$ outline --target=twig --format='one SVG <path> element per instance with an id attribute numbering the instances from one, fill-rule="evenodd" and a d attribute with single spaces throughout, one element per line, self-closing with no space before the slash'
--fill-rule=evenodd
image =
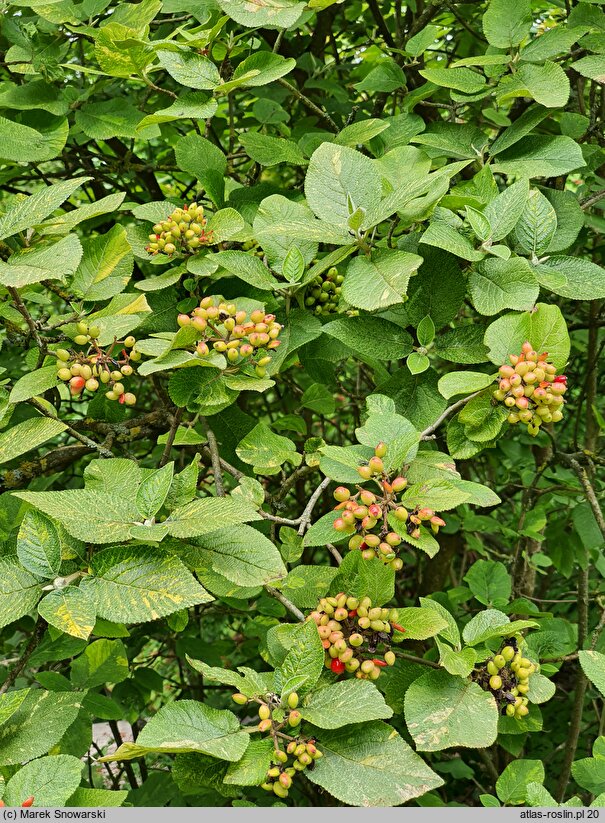
<path id="1" fill-rule="evenodd" d="M 283 78 L 280 78 L 276 81 L 285 88 L 305 105 L 310 110 L 314 112 L 319 117 L 326 122 L 334 133 L 338 133 L 339 129 L 337 125 L 327 112 L 326 112 L 295 87 Z"/>
<path id="2" fill-rule="evenodd" d="M 34 631 L 22 655 L 14 667 L 9 673 L 6 679 L 0 688 L 0 695 L 5 694 L 14 683 L 25 667 L 29 659 L 43 636 L 47 626 L 46 621 L 39 617 L 34 630 Z"/>
<path id="3" fill-rule="evenodd" d="M 325 545 L 335 559 L 338 565 L 342 564 L 343 557 L 335 546 L 329 543 Z"/>
<path id="4" fill-rule="evenodd" d="M 217 496 L 221 497 L 225 496 L 222 473 L 221 461 L 218 449 L 218 444 L 216 438 L 205 417 L 201 417 L 201 422 L 208 441 Z"/>
<path id="5" fill-rule="evenodd" d="M 605 518 L 600 506 L 593 486 L 588 476 L 586 469 L 572 456 L 561 453 L 558 456 L 559 461 L 573 470 L 580 482 L 585 493 L 586 499 L 589 504 L 601 533 L 605 538 Z"/>
<path id="6" fill-rule="evenodd" d="M 327 476 L 320 484 L 312 495 L 300 518 L 300 524 L 297 535 L 303 536 L 309 524 L 315 504 L 323 492 L 332 481 Z"/>
<path id="7" fill-rule="evenodd" d="M 268 594 L 275 598 L 285 606 L 285 608 L 301 622 L 305 622 L 305 616 L 300 610 L 279 591 L 273 587 L 267 584 L 264 587 Z"/>
<path id="8" fill-rule="evenodd" d="M 170 456 L 170 454 L 176 435 L 183 413 L 183 409 L 179 407 L 173 416 L 172 421 L 165 446 L 159 464 L 160 468 L 167 464 Z"/>
<path id="9" fill-rule="evenodd" d="M 586 198 L 580 202 L 582 209 L 586 209 L 590 207 L 605 197 L 605 189 L 603 189 Z"/>
<path id="10" fill-rule="evenodd" d="M 434 423 L 421 432 L 420 436 L 420 440 L 425 439 L 435 431 L 448 416 L 463 406 L 472 399 L 480 394 L 481 392 L 477 391 L 458 401 L 447 408 L 445 410 L 437 419 Z"/>
<path id="11" fill-rule="evenodd" d="M 101 445 L 84 435 L 80 433 L 63 421 L 60 421 L 66 426 L 66 430 L 76 439 L 90 448 L 98 452 L 101 457 L 106 458 L 113 458 L 113 453 Z M 46 417 L 50 419 L 57 420 L 57 418 L 47 410 L 46 406 L 35 398 L 31 398 L 27 402 L 36 408 Z"/>
<path id="12" fill-rule="evenodd" d="M 431 661 L 425 659 L 420 657 L 399 651 L 395 651 L 396 656 L 408 661 L 411 662 L 427 666 L 436 669 L 441 669 L 442 667 L 438 663 Z"/>

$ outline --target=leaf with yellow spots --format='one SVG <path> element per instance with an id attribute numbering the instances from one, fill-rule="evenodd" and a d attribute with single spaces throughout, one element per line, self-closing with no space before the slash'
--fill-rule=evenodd
<path id="1" fill-rule="evenodd" d="M 197 581 L 193 575 L 179 559 L 155 548 L 136 546 L 113 546 L 97 554 L 91 564 L 92 575 L 81 583 L 80 589 L 97 598 L 97 616 L 113 621 L 128 623 L 139 623 L 154 620 L 195 605 L 209 602 L 214 599 Z"/>
<path id="2" fill-rule="evenodd" d="M 52 591 L 41 600 L 38 606 L 38 612 L 46 621 L 64 633 L 83 639 L 87 639 L 92 631 L 96 618 L 95 601 L 91 593 L 87 593 L 76 586 L 69 586 L 65 588 Z"/>

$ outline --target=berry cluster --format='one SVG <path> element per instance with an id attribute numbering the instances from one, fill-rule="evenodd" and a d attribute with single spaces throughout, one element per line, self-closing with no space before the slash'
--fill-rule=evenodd
<path id="1" fill-rule="evenodd" d="M 492 692 L 502 713 L 520 720 L 529 713 L 527 693 L 529 689 L 529 676 L 538 669 L 529 659 L 522 656 L 514 639 L 509 639 L 499 653 L 489 660 L 484 668 L 475 674 L 475 679 L 483 688 Z"/>
<path id="2" fill-rule="evenodd" d="M 359 466 L 358 472 L 363 480 L 375 480 L 380 490 L 379 496 L 359 486 L 353 495 L 347 487 L 339 486 L 333 494 L 338 503 L 335 509 L 343 512 L 333 523 L 335 530 L 352 535 L 347 546 L 352 550 L 361 550 L 364 560 L 377 557 L 397 571 L 403 567 L 403 560 L 397 556 L 397 548 L 402 542 L 401 534 L 389 529 L 389 514 L 395 518 L 395 529 L 400 523 L 411 539 L 420 539 L 422 527 L 429 526 L 435 535 L 446 522 L 428 507 L 417 507 L 409 512 L 398 499 L 398 495 L 406 489 L 407 481 L 406 477 L 398 476 L 391 480 L 386 473 L 382 458 L 388 453 L 385 443 L 379 443 L 367 465 Z"/>
<path id="3" fill-rule="evenodd" d="M 393 621 L 397 616 L 397 611 L 373 606 L 369 596 L 361 599 L 340 593 L 333 597 L 322 598 L 315 610 L 308 615 L 307 620 L 315 621 L 325 652 L 325 666 L 335 674 L 354 673 L 357 678 L 375 680 L 379 677 L 381 668 L 394 665 L 396 658 L 391 646 L 393 629 L 404 632 L 403 628 Z"/>
<path id="4" fill-rule="evenodd" d="M 341 291 L 341 285 L 344 280 L 344 276 L 339 273 L 337 267 L 331 267 L 327 272 L 325 276 L 319 275 L 310 283 L 305 296 L 305 306 L 313 310 L 316 315 L 326 315 L 332 313 L 337 312 Z"/>
<path id="5" fill-rule="evenodd" d="M 246 311 L 238 310 L 235 304 L 228 304 L 217 302 L 211 296 L 202 299 L 199 307 L 195 308 L 191 314 L 181 314 L 177 317 L 180 328 L 191 327 L 200 333 L 201 338 L 197 343 L 195 349 L 197 355 L 202 358 L 209 355 L 210 347 L 220 353 L 224 353 L 229 364 L 239 366 L 249 363 L 254 366 L 256 375 L 261 378 L 266 376 L 266 367 L 271 359 L 267 352 L 278 348 L 280 344 L 278 338 L 283 326 L 276 322 L 274 315 L 265 313 L 262 309 L 253 310 L 249 316 Z"/>
<path id="6" fill-rule="evenodd" d="M 262 733 L 269 733 L 274 745 L 272 763 L 261 786 L 265 790 L 273 793 L 280 798 L 287 798 L 294 776 L 309 767 L 313 767 L 314 761 L 323 756 L 322 752 L 317 749 L 314 740 L 309 740 L 300 735 L 295 737 L 286 733 L 285 729 L 292 730 L 300 725 L 302 718 L 301 714 L 297 709 L 299 698 L 296 692 L 291 692 L 284 703 L 278 695 L 270 694 L 263 699 L 257 698 L 248 698 L 239 692 L 231 696 L 235 703 L 242 705 L 252 702 L 259 704 L 258 714 L 259 718 L 258 731 Z"/>
<path id="7" fill-rule="evenodd" d="M 126 391 L 123 382 L 124 378 L 132 375 L 134 370 L 131 363 L 140 360 L 140 354 L 132 350 L 136 342 L 134 337 L 130 336 L 121 341 L 115 340 L 105 351 L 100 347 L 97 340 L 100 330 L 81 321 L 77 326 L 78 333 L 73 340 L 79 345 L 89 344 L 87 352 L 59 349 L 54 352 L 57 359 L 57 377 L 68 385 L 72 397 L 79 397 L 85 389 L 94 394 L 102 385 L 107 389 L 105 396 L 110 400 L 118 400 L 119 403 L 131 406 L 136 403 L 136 395 Z M 114 353 L 115 346 L 123 346 L 122 351 Z"/>
<path id="8" fill-rule="evenodd" d="M 525 341 L 520 355 L 508 355 L 512 365 L 502 365 L 499 370 L 500 377 L 499 386 L 493 393 L 493 397 L 510 409 L 507 422 L 514 424 L 521 422 L 527 424 L 527 431 L 532 436 L 536 436 L 542 423 L 559 422 L 563 416 L 564 395 L 567 389 L 567 377 L 563 375 L 556 376 L 556 367 L 546 360 L 548 353 L 537 354 L 532 348 L 531 343 Z"/>
<path id="9" fill-rule="evenodd" d="M 204 229 L 207 223 L 202 206 L 194 202 L 181 208 L 176 208 L 165 220 L 153 226 L 153 233 L 149 235 L 149 243 L 146 248 L 147 252 L 153 255 L 160 253 L 171 256 L 177 252 L 184 254 L 190 254 L 202 246 L 207 245 L 213 242 L 212 231 L 208 232 Z"/>

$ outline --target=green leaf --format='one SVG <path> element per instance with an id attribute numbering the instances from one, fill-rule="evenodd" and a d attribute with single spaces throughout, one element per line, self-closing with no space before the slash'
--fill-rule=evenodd
<path id="1" fill-rule="evenodd" d="M 0 240 L 4 239 L 39 223 L 53 212 L 81 186 L 92 178 L 83 177 L 65 180 L 59 183 L 41 189 L 34 194 L 18 201 L 11 206 L 6 213 L 0 216 Z"/>
<path id="2" fill-rule="evenodd" d="M 505 309 L 528 310 L 532 308 L 539 294 L 539 285 L 527 260 L 521 257 L 517 257 L 506 260 L 490 258 L 479 262 L 469 276 L 469 290 L 474 306 L 481 315 L 495 315 Z"/>
<path id="3" fill-rule="evenodd" d="M 325 653 L 315 623 L 310 620 L 296 627 L 292 645 L 281 665 L 275 669 L 275 691 L 284 698 L 292 692 L 296 692 L 302 697 L 314 688 L 323 670 Z"/>
<path id="4" fill-rule="evenodd" d="M 264 290 L 273 290 L 279 286 L 278 282 L 259 258 L 245 252 L 229 250 L 231 251 L 222 251 L 213 256 L 213 260 L 232 274 L 244 282 L 256 288 Z"/>
<path id="5" fill-rule="evenodd" d="M 319 219 L 338 225 L 347 226 L 349 218 L 357 208 L 361 207 L 369 212 L 377 208 L 381 198 L 381 183 L 379 174 L 371 159 L 360 153 L 347 147 L 324 142 L 314 151 L 310 159 L 305 181 L 305 193 L 308 204 Z"/>
<path id="6" fill-rule="evenodd" d="M 398 609 L 397 623 L 405 628 L 405 634 L 402 639 L 409 640 L 423 640 L 435 636 L 448 626 L 448 622 L 435 610 L 429 607 L 409 607 Z"/>
<path id="7" fill-rule="evenodd" d="M 29 691 L 17 710 L 11 714 L 10 723 L 0 724 L 0 765 L 4 766 L 22 764 L 43 755 L 61 739 L 66 731 L 76 718 L 81 706 L 81 696 L 73 692 L 52 692 L 38 689 Z M 4 702 L 12 697 L 10 693 L 0 698 L 0 717 Z"/>
<path id="8" fill-rule="evenodd" d="M 354 148 L 358 145 L 367 144 L 370 140 L 390 127 L 388 122 L 381 119 L 371 118 L 369 119 L 357 121 L 347 126 L 334 138 L 333 142 L 339 145 L 347 146 Z"/>
<path id="9" fill-rule="evenodd" d="M 599 652 L 592 650 L 580 650 L 579 657 L 580 664 L 585 675 L 596 688 L 605 696 L 605 655 Z"/>
<path id="10" fill-rule="evenodd" d="M 50 518 L 34 510 L 26 511 L 17 538 L 17 554 L 22 565 L 29 571 L 36 575 L 46 578 L 56 577 L 59 573 L 62 559 L 61 552 L 61 544 L 57 528 Z"/>
<path id="11" fill-rule="evenodd" d="M 57 385 L 57 370 L 55 364 L 28 372 L 19 379 L 14 385 L 9 397 L 9 403 L 15 403 L 22 402 L 29 399 L 34 396 L 42 394 L 49 389 Z"/>
<path id="12" fill-rule="evenodd" d="M 112 640 L 103 638 L 95 641 L 86 647 L 83 654 L 76 658 L 71 665 L 71 681 L 78 687 L 82 689 L 91 689 L 101 685 L 123 682 L 129 675 L 129 667 L 126 649 L 122 641 L 118 639 Z"/>
<path id="13" fill-rule="evenodd" d="M 490 45 L 499 48 L 507 49 L 519 45 L 529 33 L 532 19 L 531 14 L 531 5 L 529 0 L 490 0 L 489 6 L 483 17 L 483 32 Z"/>
<path id="14" fill-rule="evenodd" d="M 492 167 L 494 171 L 509 175 L 528 178 L 539 177 L 554 177 L 566 174 L 585 165 L 584 160 L 580 146 L 568 136 L 559 136 L 532 135 L 520 139 L 513 147 L 500 152 Z"/>
<path id="15" fill-rule="evenodd" d="M 451 675 L 447 672 L 434 670 L 415 680 L 407 691 L 405 699 L 405 718 L 408 729 L 419 751 L 437 751 L 457 746 L 480 748 L 492 745 L 497 737 L 498 710 L 493 694 L 482 689 L 478 684 Z"/>
<path id="16" fill-rule="evenodd" d="M 296 65 L 295 59 L 283 57 L 270 51 L 257 51 L 239 63 L 232 76 L 233 82 L 247 76 L 246 82 L 242 84 L 248 87 L 256 87 L 266 85 L 284 76 L 294 69 Z"/>
<path id="17" fill-rule="evenodd" d="M 418 71 L 420 75 L 430 82 L 443 87 L 456 90 L 468 94 L 472 94 L 483 91 L 485 84 L 485 79 L 479 74 L 467 68 L 433 68 Z"/>
<path id="18" fill-rule="evenodd" d="M 420 242 L 449 252 L 465 260 L 474 261 L 480 260 L 484 257 L 484 253 L 475 249 L 473 245 L 469 239 L 443 220 L 439 219 L 434 219 L 423 234 Z"/>
<path id="19" fill-rule="evenodd" d="M 3 798 L 4 803 L 9 806 L 19 807 L 27 797 L 34 796 L 36 807 L 63 807 L 79 785 L 82 776 L 83 762 L 76 757 L 69 755 L 62 754 L 49 757 L 43 757 L 27 764 L 22 768 L 8 781 Z"/>
<path id="20" fill-rule="evenodd" d="M 442 785 L 444 781 L 425 764 L 391 726 L 379 721 L 366 724 L 349 726 L 341 730 L 325 731 L 321 733 L 321 747 L 324 757 L 317 761 L 313 770 L 308 772 L 307 778 L 324 789 L 349 806 L 374 807 L 397 806 Z"/>
<path id="21" fill-rule="evenodd" d="M 211 90 L 217 87 L 221 81 L 220 75 L 217 67 L 210 59 L 189 49 L 176 51 L 164 49 L 157 49 L 156 52 L 160 65 L 180 84 L 194 89 Z"/>
<path id="22" fill-rule="evenodd" d="M 382 318 L 367 316 L 338 318 L 322 326 L 322 332 L 340 341 L 359 354 L 382 360 L 394 360 L 399 359 L 409 353 L 412 349 L 412 337 L 399 326 Z"/>
<path id="23" fill-rule="evenodd" d="M 275 747 L 270 739 L 251 741 L 241 760 L 229 766 L 223 782 L 228 785 L 245 786 L 258 786 L 265 781 L 267 772 L 271 766 Z"/>
<path id="24" fill-rule="evenodd" d="M 239 24 L 249 27 L 262 27 L 286 29 L 294 25 L 301 16 L 306 4 L 297 0 L 272 0 L 268 2 L 251 4 L 245 0 L 217 0 L 218 4 L 225 13 Z"/>
<path id="25" fill-rule="evenodd" d="M 258 697 L 265 694 L 273 688 L 273 673 L 258 673 L 246 667 L 239 667 L 237 672 L 232 670 L 210 666 L 202 661 L 193 659 L 187 656 L 187 660 L 194 669 L 204 675 L 208 679 L 232 686 L 239 692 L 250 698 Z"/>
<path id="26" fill-rule="evenodd" d="M 25 569 L 14 556 L 0 557 L 0 627 L 6 626 L 31 611 L 35 606 L 41 594 L 41 586 L 38 578 Z"/>
<path id="27" fill-rule="evenodd" d="M 374 606 L 381 606 L 393 599 L 395 575 L 393 570 L 384 564 L 377 558 L 370 560 L 363 559 L 359 551 L 352 551 L 346 554 L 330 589 L 333 594 L 344 590 L 353 596 L 361 598 L 368 595 Z"/>
<path id="28" fill-rule="evenodd" d="M 37 245 L 10 256 L 7 264 L 0 260 L 0 283 L 8 287 L 21 288 L 48 279 L 53 280 L 62 279 L 64 275 L 72 274 L 76 269 L 82 257 L 82 248 L 78 239 L 75 235 L 71 234 L 50 245 Z"/>
<path id="29" fill-rule="evenodd" d="M 208 223 L 207 228 L 208 233 L 212 232 L 212 239 L 215 244 L 227 240 L 236 235 L 244 228 L 245 222 L 241 216 L 235 209 L 230 208 L 226 208 L 218 211 L 213 214 Z"/>
<path id="30" fill-rule="evenodd" d="M 533 38 L 528 44 L 523 47 L 520 53 L 520 60 L 538 63 L 561 54 L 567 54 L 571 47 L 586 31 L 588 27 L 582 26 L 559 25 L 546 31 L 538 37 Z"/>
<path id="31" fill-rule="evenodd" d="M 533 782 L 542 784 L 545 779 L 545 772 L 543 763 L 539 760 L 522 759 L 514 761 L 508 764 L 496 782 L 496 790 L 499 800 L 508 805 L 524 805 L 526 798 L 527 785 Z"/>
<path id="32" fill-rule="evenodd" d="M 294 141 L 270 136 L 254 132 L 248 132 L 239 136 L 240 142 L 251 159 L 263 166 L 268 167 L 284 163 L 295 165 L 307 165 L 307 159 Z"/>
<path id="33" fill-rule="evenodd" d="M 515 228 L 515 240 L 525 252 L 530 254 L 534 257 L 546 251 L 557 229 L 557 217 L 555 209 L 544 195 L 536 189 L 529 191 L 529 196 L 520 219 Z"/>
<path id="34" fill-rule="evenodd" d="M 537 102 L 549 108 L 564 107 L 567 103 L 570 92 L 570 85 L 568 77 L 562 67 L 556 63 L 547 61 L 542 65 L 527 64 L 521 65 L 515 79 L 521 88 L 520 92 L 525 91 L 530 93 L 524 96 L 530 96 Z"/>
<path id="35" fill-rule="evenodd" d="M 96 598 L 98 616 L 117 622 L 134 623 L 154 620 L 191 606 L 208 602 L 213 599 L 199 584 L 184 565 L 175 557 L 155 549 L 136 546 L 115 546 L 96 554 L 91 563 L 92 578 L 86 578 L 81 586 Z"/>
<path id="36" fill-rule="evenodd" d="M 416 352 L 412 352 L 407 358 L 406 362 L 410 373 L 414 375 L 424 373 L 430 366 L 430 360 L 426 355 Z"/>
<path id="37" fill-rule="evenodd" d="M 512 587 L 511 578 L 503 563 L 494 561 L 478 560 L 470 567 L 464 578 L 476 599 L 481 603 L 489 607 L 501 607 L 506 605 L 511 597 Z"/>
<path id="38" fill-rule="evenodd" d="M 485 388 L 493 383 L 494 379 L 493 375 L 470 371 L 457 371 L 455 372 L 449 372 L 439 379 L 438 387 L 441 394 L 447 399 L 459 394 L 466 395 Z"/>
<path id="39" fill-rule="evenodd" d="M 83 807 L 94 808 L 103 808 L 118 807 L 122 806 L 128 795 L 127 791 L 100 789 L 82 787 L 77 789 L 71 797 L 63 804 L 71 808 Z"/>
<path id="40" fill-rule="evenodd" d="M 557 282 L 546 280 L 544 285 L 555 293 L 572 300 L 590 300 L 605 297 L 605 269 L 581 257 L 558 255 L 554 255 L 533 267 L 537 277 L 542 278 L 546 275 L 550 278 L 555 273 L 563 278 Z"/>
<path id="41" fill-rule="evenodd" d="M 50 624 L 60 631 L 75 637 L 86 639 L 90 636 L 95 624 L 96 614 L 96 602 L 84 591 L 72 585 L 62 589 L 57 589 L 48 593 L 38 604 L 38 613 Z"/>
<path id="42" fill-rule="evenodd" d="M 198 537 L 225 527 L 261 519 L 260 517 L 247 501 L 232 496 L 222 498 L 198 498 L 174 510 L 165 522 L 172 536 L 177 538 Z"/>
<path id="43" fill-rule="evenodd" d="M 100 235 L 85 243 L 83 258 L 71 282 L 71 288 L 74 294 L 86 300 L 105 300 L 123 291 L 130 279 L 133 269 L 134 257 L 123 227 L 117 225 L 104 235 Z"/>
<path id="44" fill-rule="evenodd" d="M 69 127 L 67 119 L 53 118 L 54 123 L 40 131 L 0 116 L 0 157 L 6 161 L 37 163 L 50 160 L 58 156 L 64 148 L 69 132 Z"/>
<path id="45" fill-rule="evenodd" d="M 441 359 L 461 364 L 473 364 L 487 361 L 487 349 L 483 341 L 484 328 L 474 325 L 463 325 L 447 331 L 436 337 L 434 350 Z"/>
<path id="46" fill-rule="evenodd" d="M 15 496 L 21 498 L 63 525 L 72 536 L 92 543 L 111 543 L 127 535 L 127 528 L 141 518 L 134 506 L 132 500 L 120 495 L 89 489 L 70 489 L 56 492 L 14 492 Z M 82 517 L 83 510 L 87 513 L 87 518 Z"/>
<path id="47" fill-rule="evenodd" d="M 175 753 L 198 752 L 223 760 L 234 762 L 241 759 L 249 743 L 248 733 L 241 730 L 239 720 L 229 711 L 219 710 L 193 700 L 180 700 L 163 706 L 144 727 L 135 743 L 123 743 L 115 753 L 100 759 L 103 762 L 129 760 L 150 753 Z"/>
<path id="48" fill-rule="evenodd" d="M 371 257 L 357 255 L 349 263 L 342 287 L 342 295 L 346 301 L 357 308 L 372 312 L 404 301 L 410 276 L 416 272 L 422 263 L 422 257 L 403 251 L 382 249 L 374 252 Z"/>
<path id="49" fill-rule="evenodd" d="M 486 609 L 473 617 L 465 626 L 463 632 L 463 639 L 468 645 L 475 646 L 492 638 L 513 636 L 515 632 L 525 628 L 534 627 L 538 625 L 534 620 L 518 620 L 511 622 L 504 613 L 496 609 Z"/>
<path id="50" fill-rule="evenodd" d="M 383 697 L 374 684 L 368 681 L 356 682 L 354 679 L 335 683 L 312 693 L 301 709 L 302 718 L 323 729 L 335 729 L 349 724 L 352 718 L 358 723 L 390 718 L 394 712 L 386 705 Z"/>
<path id="51" fill-rule="evenodd" d="M 605 83 L 605 57 L 601 54 L 597 55 L 588 55 L 572 63 L 571 67 L 580 74 L 601 84 Z"/>
<path id="52" fill-rule="evenodd" d="M 529 186 L 528 181 L 523 179 L 507 187 L 486 205 L 485 216 L 489 221 L 492 229 L 491 236 L 492 241 L 499 241 L 506 237 L 514 228 L 523 213 L 529 194 Z"/>
<path id="53" fill-rule="evenodd" d="M 297 452 L 294 442 L 288 438 L 275 434 L 266 423 L 259 423 L 240 441 L 236 448 L 237 455 L 244 462 L 254 466 L 260 474 L 266 469 L 276 469 L 287 461 L 295 466 L 299 465 L 302 459 Z"/>
<path id="54" fill-rule="evenodd" d="M 216 101 L 208 98 L 208 94 L 196 92 L 185 92 L 167 108 L 156 110 L 153 114 L 149 114 L 139 121 L 136 127 L 136 132 L 139 132 L 151 125 L 172 122 L 176 120 L 205 120 L 212 117 L 216 112 L 218 106 Z"/>
<path id="55" fill-rule="evenodd" d="M 145 519 L 153 517 L 162 507 L 166 499 L 173 480 L 174 467 L 174 463 L 172 462 L 153 472 L 143 479 L 136 493 L 136 506 Z"/>
<path id="56" fill-rule="evenodd" d="M 505 314 L 490 325 L 485 334 L 485 344 L 489 347 L 489 359 L 498 366 L 508 361 L 508 354 L 519 351 L 525 341 L 529 341 L 537 352 L 549 352 L 549 359 L 561 370 L 568 361 L 570 346 L 566 323 L 558 306 L 538 303 L 534 311 L 520 314 Z"/>
<path id="57" fill-rule="evenodd" d="M 208 569 L 218 573 L 239 586 L 258 586 L 284 578 L 287 572 L 278 550 L 270 540 L 254 528 L 246 525 L 235 525 L 194 539 L 184 554 L 187 564 L 197 571 L 201 579 L 204 580 L 204 570 Z"/>

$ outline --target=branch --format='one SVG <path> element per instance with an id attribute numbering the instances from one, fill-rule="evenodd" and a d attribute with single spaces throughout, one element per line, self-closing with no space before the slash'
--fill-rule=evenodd
<path id="1" fill-rule="evenodd" d="M 479 390 L 451 405 L 438 417 L 436 421 L 424 430 L 420 435 L 420 440 L 427 439 L 441 424 L 448 416 L 463 406 L 472 399 L 481 393 Z"/>
<path id="2" fill-rule="evenodd" d="M 605 189 L 603 189 L 586 198 L 580 202 L 582 209 L 586 209 L 590 207 L 605 197 Z"/>
<path id="3" fill-rule="evenodd" d="M 63 421 L 60 421 L 65 425 L 68 432 L 76 439 L 93 450 L 97 451 L 102 458 L 113 458 L 113 453 L 101 445 L 84 435 L 80 433 Z M 58 418 L 49 412 L 45 405 L 35 398 L 32 398 L 26 402 L 33 406 L 45 416 L 50 419 L 57 420 Z"/>
<path id="4" fill-rule="evenodd" d="M 378 5 L 377 0 L 367 0 L 371 13 L 386 44 L 391 48 L 395 48 L 396 45 L 388 28 Z"/>
<path id="5" fill-rule="evenodd" d="M 305 105 L 309 110 L 313 112 L 325 122 L 334 133 L 338 133 L 339 129 L 337 125 L 327 112 L 326 112 L 295 87 L 283 78 L 279 78 L 277 82 L 285 88 Z"/>
<path id="6" fill-rule="evenodd" d="M 299 536 L 303 536 L 309 524 L 315 504 L 323 492 L 332 481 L 327 476 L 320 484 L 312 495 L 300 518 L 300 524 L 298 534 Z"/>
<path id="7" fill-rule="evenodd" d="M 43 636 L 47 626 L 46 621 L 39 617 L 33 633 L 22 655 L 14 667 L 9 673 L 6 679 L 0 688 L 0 695 L 4 695 L 14 683 L 25 667 L 29 659 L 39 643 Z"/>
<path id="8" fill-rule="evenodd" d="M 273 587 L 267 584 L 264 587 L 268 594 L 275 598 L 285 606 L 285 608 L 301 622 L 305 622 L 305 617 L 303 613 L 279 591 Z"/>
<path id="9" fill-rule="evenodd" d="M 222 473 L 221 461 L 216 438 L 205 417 L 201 417 L 202 426 L 208 440 L 215 484 L 217 497 L 221 497 L 225 496 Z"/>
<path id="10" fill-rule="evenodd" d="M 585 468 L 579 464 L 576 458 L 566 454 L 558 453 L 558 458 L 560 462 L 572 469 L 578 478 L 583 488 L 587 501 L 590 506 L 598 526 L 605 539 L 605 519 L 597 498 L 596 493 Z"/>
<path id="11" fill-rule="evenodd" d="M 170 456 L 170 454 L 176 435 L 183 413 L 183 409 L 179 407 L 174 415 L 173 415 L 171 424 L 167 439 L 159 464 L 160 468 L 167 464 Z"/>

